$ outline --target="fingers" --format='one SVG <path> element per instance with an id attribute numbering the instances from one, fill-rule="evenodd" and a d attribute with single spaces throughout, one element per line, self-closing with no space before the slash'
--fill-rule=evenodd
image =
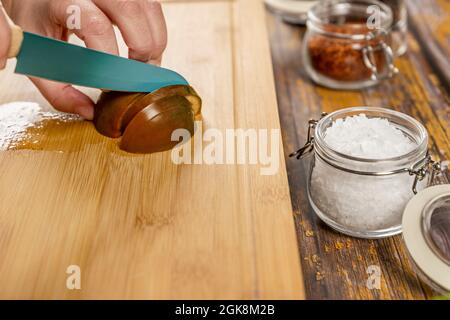
<path id="1" fill-rule="evenodd" d="M 48 100 L 55 109 L 64 112 L 77 114 L 88 120 L 92 120 L 94 115 L 94 102 L 87 96 L 70 85 L 36 78 L 31 78 L 32 81 L 40 91 L 44 97 Z"/>
<path id="2" fill-rule="evenodd" d="M 67 11 L 70 6 L 78 6 L 80 15 L 81 28 L 71 30 L 81 39 L 85 42 L 87 47 L 112 54 L 118 55 L 119 53 L 118 47 L 112 23 L 108 17 L 90 0 L 60 0 L 56 1 L 51 1 L 49 7 L 51 19 L 56 23 L 66 28 L 67 24 L 68 15 Z"/>
<path id="3" fill-rule="evenodd" d="M 167 28 L 165 19 L 163 11 L 160 2 L 153 0 L 144 0 L 147 9 L 145 10 L 148 20 L 150 24 L 150 28 L 153 36 L 154 45 L 150 60 L 151 63 L 161 64 L 162 55 L 167 45 Z"/>
<path id="4" fill-rule="evenodd" d="M 1 38 L 0 45 L 0 70 L 5 68 L 7 60 L 8 53 L 11 41 L 11 30 L 7 21 L 6 16 L 5 18 L 3 11 L 2 13 L 1 2 L 0 4 L 0 40 Z"/>
<path id="5" fill-rule="evenodd" d="M 153 40 L 146 15 L 143 11 L 141 0 L 95 0 L 95 2 L 99 8 L 103 10 L 108 16 L 119 28 L 129 49 L 129 54 L 130 58 L 146 62 L 148 62 Z"/>
<path id="6" fill-rule="evenodd" d="M 160 61 L 162 54 L 165 49 L 167 42 L 167 33 L 165 19 L 159 2 L 154 0 L 94 0 L 98 7 L 104 11 L 107 15 L 119 28 L 129 49 L 129 58 L 145 62 L 156 62 Z"/>

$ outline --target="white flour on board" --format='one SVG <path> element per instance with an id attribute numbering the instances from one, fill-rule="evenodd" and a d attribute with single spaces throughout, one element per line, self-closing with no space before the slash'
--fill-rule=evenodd
<path id="1" fill-rule="evenodd" d="M 27 129 L 39 127 L 43 119 L 58 119 L 63 120 L 67 117 L 73 118 L 73 116 L 68 116 L 58 112 L 53 112 L 43 111 L 39 104 L 32 102 L 14 102 L 0 105 L 0 151 L 9 149 L 15 145 L 15 144 L 28 138 Z"/>

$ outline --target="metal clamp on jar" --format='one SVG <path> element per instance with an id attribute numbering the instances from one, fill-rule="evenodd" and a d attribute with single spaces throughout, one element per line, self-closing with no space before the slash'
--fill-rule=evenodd
<path id="1" fill-rule="evenodd" d="M 393 19 L 392 36 L 393 40 L 392 43 L 392 47 L 395 56 L 400 56 L 406 53 L 408 46 L 407 42 L 408 22 L 408 16 L 406 2 L 405 0 L 380 0 L 384 3 L 390 7 L 393 12 Z"/>
<path id="2" fill-rule="evenodd" d="M 441 172 L 439 163 L 433 161 L 428 151 L 428 134 L 424 126 L 410 116 L 389 109 L 366 107 L 356 107 L 341 110 L 328 114 L 323 114 L 321 120 L 311 120 L 309 124 L 307 142 L 301 149 L 290 156 L 300 159 L 311 153 L 315 154 L 310 165 L 308 181 L 308 196 L 312 207 L 320 219 L 333 228 L 347 235 L 364 238 L 382 238 L 402 233 L 402 216 L 406 205 L 417 192 L 426 188 L 431 182 L 435 175 Z M 409 139 L 413 146 L 412 150 L 399 156 L 380 159 L 355 157 L 335 150 L 326 143 L 325 136 L 328 128 L 334 123 L 343 119 L 363 114 L 369 118 L 385 119 Z"/>
<path id="3" fill-rule="evenodd" d="M 398 71 L 394 64 L 394 54 L 391 48 L 392 38 L 393 14 L 390 7 L 377 0 L 339 0 L 335 1 L 321 1 L 308 11 L 307 31 L 303 40 L 303 53 L 305 69 L 312 80 L 321 85 L 336 89 L 360 89 L 376 85 L 383 80 L 393 77 Z"/>

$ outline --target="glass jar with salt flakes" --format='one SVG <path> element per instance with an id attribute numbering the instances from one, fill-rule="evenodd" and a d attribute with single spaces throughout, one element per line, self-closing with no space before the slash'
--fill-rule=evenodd
<path id="1" fill-rule="evenodd" d="M 324 114 L 321 120 L 310 120 L 307 143 L 303 148 L 291 155 L 301 158 L 312 152 L 314 156 L 311 162 L 308 181 L 308 196 L 312 207 L 320 219 L 333 228 L 340 232 L 351 236 L 365 238 L 381 238 L 398 234 L 402 231 L 402 215 L 406 205 L 417 192 L 427 187 L 436 172 L 440 172 L 439 164 L 433 161 L 428 152 L 428 134 L 424 126 L 410 116 L 390 109 L 366 107 L 356 107 L 339 110 L 328 115 Z"/>

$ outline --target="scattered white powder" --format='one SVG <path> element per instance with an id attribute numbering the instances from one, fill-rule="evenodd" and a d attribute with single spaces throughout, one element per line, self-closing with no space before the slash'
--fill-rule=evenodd
<path id="1" fill-rule="evenodd" d="M 369 159 L 383 159 L 397 157 L 408 153 L 416 147 L 416 144 L 407 137 L 402 131 L 397 128 L 386 119 L 382 118 L 368 118 L 363 114 L 336 120 L 325 132 L 325 141 L 331 149 L 350 156 Z"/>
<path id="2" fill-rule="evenodd" d="M 331 220 L 337 227 L 355 232 L 372 232 L 400 226 L 403 211 L 408 201 L 413 197 L 412 186 L 414 178 L 407 173 L 380 177 L 358 175 L 339 170 L 329 165 L 316 156 L 311 178 L 309 193 L 313 207 L 323 216 Z M 417 145 L 386 119 L 376 118 L 368 118 L 363 114 L 336 121 L 325 131 L 325 140 L 328 146 L 336 151 L 359 158 L 384 159 L 404 155 L 413 150 Z M 424 187 L 425 181 L 419 185 L 419 190 Z"/>
<path id="3" fill-rule="evenodd" d="M 31 102 L 14 102 L 9 104 L 0 105 L 0 150 L 7 150 L 14 147 L 19 142 L 28 138 L 27 130 L 34 127 L 39 127 L 43 119 L 59 119 L 64 120 L 65 115 L 58 112 L 49 112 L 43 111 L 39 104 Z"/>

